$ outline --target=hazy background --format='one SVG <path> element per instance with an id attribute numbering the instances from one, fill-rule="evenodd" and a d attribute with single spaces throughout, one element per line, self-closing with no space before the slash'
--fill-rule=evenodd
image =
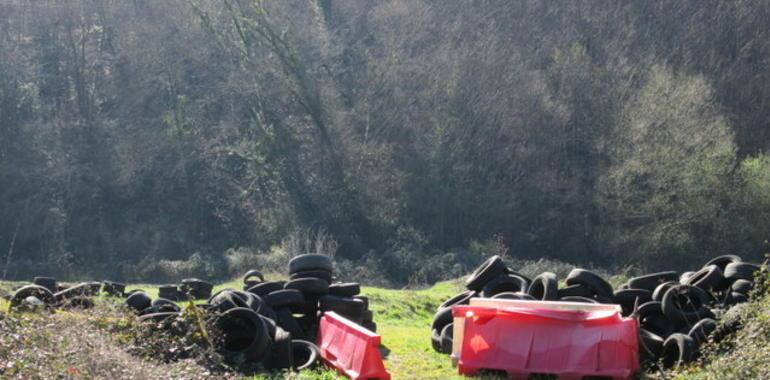
<path id="1" fill-rule="evenodd" d="M 507 253 L 509 260 L 547 258 L 581 264 L 645 269 L 692 268 L 715 254 L 736 253 L 758 261 L 770 247 L 770 62 L 770 1 L 298 1 L 154 1 L 146 0 L 0 1 L 0 6 L 0 270 L 11 279 L 49 273 L 61 278 L 104 277 L 127 280 L 163 281 L 185 276 L 228 278 L 251 266 L 279 266 L 293 250 L 335 251 L 339 268 L 384 284 L 428 283 L 464 274 L 486 254 Z"/>

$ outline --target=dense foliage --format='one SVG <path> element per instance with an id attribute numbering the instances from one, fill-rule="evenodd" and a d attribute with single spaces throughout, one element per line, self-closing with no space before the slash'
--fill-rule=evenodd
<path id="1" fill-rule="evenodd" d="M 0 267 L 10 278 L 51 271 L 63 277 L 89 275 L 152 279 L 155 268 L 178 263 L 213 276 L 226 276 L 227 258 L 244 251 L 265 253 L 295 231 L 324 229 L 339 242 L 338 259 L 384 273 L 395 282 L 426 281 L 464 273 L 490 248 L 508 247 L 513 257 L 545 257 L 613 265 L 674 266 L 732 250 L 748 259 L 761 258 L 770 230 L 770 86 L 770 4 L 766 1 L 713 2 L 691 1 L 577 2 L 507 1 L 414 1 L 82 0 L 62 2 L 11 0 L 0 3 Z"/>

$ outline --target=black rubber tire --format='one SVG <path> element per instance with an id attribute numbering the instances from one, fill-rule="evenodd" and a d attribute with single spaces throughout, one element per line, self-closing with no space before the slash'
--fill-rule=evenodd
<path id="1" fill-rule="evenodd" d="M 362 321 L 362 322 L 366 323 L 367 322 L 372 322 L 374 316 L 372 311 L 370 310 L 364 310 L 361 315 Z"/>
<path id="2" fill-rule="evenodd" d="M 681 274 L 679 278 L 679 283 L 682 284 L 686 284 L 688 279 L 694 275 L 696 273 L 693 271 L 686 271 Z"/>
<path id="3" fill-rule="evenodd" d="M 78 296 L 80 297 L 75 297 L 64 301 L 62 304 L 58 305 L 61 309 L 69 310 L 70 309 L 77 309 L 81 310 L 90 309 L 94 307 L 95 305 L 94 301 L 90 298 L 85 296 Z"/>
<path id="4" fill-rule="evenodd" d="M 102 286 L 102 290 L 106 295 L 116 297 L 124 297 L 125 290 L 126 284 L 110 281 L 103 281 Z"/>
<path id="5" fill-rule="evenodd" d="M 431 332 L 431 347 L 432 347 L 434 351 L 441 353 L 441 344 L 440 331 L 435 330 L 437 329 L 432 329 Z"/>
<path id="6" fill-rule="evenodd" d="M 652 300 L 655 301 L 662 301 L 664 295 L 667 290 L 676 285 L 680 285 L 680 281 L 669 281 L 659 285 L 655 289 L 653 293 L 652 294 Z"/>
<path id="7" fill-rule="evenodd" d="M 471 290 L 467 290 L 448 299 L 438 306 L 437 311 L 457 305 L 466 305 L 469 303 L 470 299 L 477 296 L 476 292 Z"/>
<path id="8" fill-rule="evenodd" d="M 440 333 L 440 353 L 451 354 L 452 350 L 453 340 L 453 322 L 443 327 Z"/>
<path id="9" fill-rule="evenodd" d="M 629 288 L 636 289 L 644 289 L 653 292 L 656 287 L 660 284 L 669 281 L 679 281 L 679 273 L 672 271 L 660 272 L 637 277 L 632 278 L 628 282 Z"/>
<path id="10" fill-rule="evenodd" d="M 664 295 L 661 305 L 662 310 L 668 319 L 676 325 L 683 325 L 689 323 L 694 323 L 705 317 L 713 317 L 713 314 L 706 306 L 710 300 L 709 296 L 706 292 L 699 288 L 688 285 L 677 285 L 669 289 Z"/>
<path id="11" fill-rule="evenodd" d="M 560 299 L 564 297 L 571 296 L 588 297 L 592 297 L 592 290 L 585 286 L 580 284 L 575 285 L 571 285 L 563 288 L 558 289 L 557 293 L 557 297 Z"/>
<path id="12" fill-rule="evenodd" d="M 366 296 L 361 295 L 357 295 L 352 298 L 357 299 L 358 299 L 365 303 L 364 309 L 367 310 L 369 309 L 369 298 Z M 316 301 L 316 307 L 317 305 L 317 299 Z"/>
<path id="13" fill-rule="evenodd" d="M 332 272 L 323 270 L 314 270 L 312 271 L 308 271 L 298 272 L 290 275 L 289 279 L 292 280 L 303 278 L 317 278 L 325 281 L 329 284 L 332 283 Z"/>
<path id="14" fill-rule="evenodd" d="M 378 332 L 377 331 L 377 326 L 376 322 L 372 321 L 373 322 L 363 322 L 361 325 L 361 326 L 370 331 L 374 333 Z"/>
<path id="15" fill-rule="evenodd" d="M 33 279 L 33 284 L 41 286 L 47 289 L 52 293 L 54 293 L 58 291 L 56 279 L 51 277 L 44 277 L 38 276 Z"/>
<path id="16" fill-rule="evenodd" d="M 613 286 L 596 273 L 580 268 L 574 268 L 568 275 L 566 279 L 566 285 L 575 285 L 580 284 L 589 288 L 596 295 L 609 298 L 613 296 Z"/>
<path id="17" fill-rule="evenodd" d="M 600 302 L 595 299 L 587 297 L 577 296 L 566 296 L 559 299 L 560 301 L 567 302 L 587 303 L 594 304 L 599 304 Z"/>
<path id="18" fill-rule="evenodd" d="M 535 300 L 535 298 L 526 293 L 508 292 L 501 292 L 503 293 L 499 293 L 492 297 L 494 299 L 501 299 L 522 300 Z"/>
<path id="19" fill-rule="evenodd" d="M 664 341 L 661 353 L 662 361 L 664 367 L 669 368 L 688 363 L 694 359 L 696 348 L 694 340 L 687 335 L 679 333 L 672 334 Z"/>
<path id="20" fill-rule="evenodd" d="M 479 292 L 484 288 L 484 286 L 495 278 L 502 274 L 507 273 L 507 268 L 502 260 L 499 256 L 495 255 L 488 259 L 477 268 L 474 271 L 466 281 L 465 285 L 467 289 Z"/>
<path id="21" fill-rule="evenodd" d="M 554 273 L 548 272 L 544 272 L 533 279 L 533 280 L 527 292 L 531 296 L 538 300 L 556 300 L 558 296 L 558 278 Z"/>
<path id="22" fill-rule="evenodd" d="M 147 308 L 151 306 L 152 299 L 144 292 L 135 292 L 126 298 L 125 303 L 132 309 L 138 312 Z"/>
<path id="23" fill-rule="evenodd" d="M 222 334 L 221 339 L 217 341 L 219 350 L 226 357 L 230 358 L 241 355 L 245 356 L 248 360 L 258 361 L 262 360 L 270 347 L 270 343 L 269 332 L 262 317 L 252 310 L 247 308 L 233 308 L 217 316 L 216 323 L 220 333 Z"/>
<path id="24" fill-rule="evenodd" d="M 247 308 L 251 309 L 252 305 L 248 302 L 249 300 L 243 297 L 234 290 L 230 289 L 225 289 L 212 296 L 207 302 L 213 306 L 213 308 L 223 313 L 231 309 L 238 308 Z"/>
<path id="25" fill-rule="evenodd" d="M 175 301 L 179 301 L 184 299 L 184 296 L 179 291 L 178 287 L 175 285 L 161 285 L 158 289 L 158 296 L 164 298 Z"/>
<path id="26" fill-rule="evenodd" d="M 284 285 L 284 289 L 293 289 L 298 290 L 304 294 L 320 295 L 329 294 L 329 284 L 324 280 L 317 278 L 299 278 L 301 279 L 290 280 Z"/>
<path id="27" fill-rule="evenodd" d="M 176 312 L 154 312 L 150 313 L 144 313 L 137 317 L 137 322 L 141 323 L 146 322 L 150 322 L 157 323 L 165 321 L 172 318 L 175 318 L 181 315 L 180 313 Z"/>
<path id="28" fill-rule="evenodd" d="M 715 320 L 710 318 L 704 318 L 691 327 L 686 335 L 690 336 L 694 340 L 696 347 L 699 346 L 706 341 L 711 333 L 716 329 L 717 325 Z"/>
<path id="29" fill-rule="evenodd" d="M 754 280 L 754 275 L 760 268 L 760 266 L 752 263 L 735 262 L 727 265 L 724 272 L 724 276 L 728 281 L 733 282 L 740 279 L 752 281 Z"/>
<path id="30" fill-rule="evenodd" d="M 731 291 L 734 292 L 740 293 L 746 295 L 748 295 L 751 290 L 753 289 L 753 285 L 754 285 L 752 281 L 741 279 L 737 279 L 731 286 Z"/>
<path id="31" fill-rule="evenodd" d="M 328 286 L 328 293 L 331 295 L 341 297 L 352 297 L 360 294 L 360 284 L 356 283 L 335 283 Z"/>
<path id="32" fill-rule="evenodd" d="M 450 308 L 446 308 L 440 310 L 434 315 L 432 324 L 431 329 L 436 331 L 440 333 L 445 326 L 453 322 L 452 309 Z"/>
<path id="33" fill-rule="evenodd" d="M 289 273 L 292 274 L 306 271 L 325 270 L 323 271 L 333 272 L 333 265 L 331 260 L 328 256 L 317 254 L 304 254 L 292 258 L 289 263 Z"/>
<path id="34" fill-rule="evenodd" d="M 632 308 L 637 303 L 640 305 L 650 301 L 652 301 L 652 295 L 650 291 L 642 289 L 626 289 L 622 290 L 619 290 L 615 292 L 611 299 L 613 303 L 619 304 L 624 307 L 629 306 Z"/>
<path id="35" fill-rule="evenodd" d="M 664 339 L 658 335 L 645 329 L 639 329 L 639 346 L 640 362 L 655 362 L 660 356 L 664 341 Z"/>
<path id="36" fill-rule="evenodd" d="M 685 284 L 698 287 L 708 292 L 713 290 L 722 288 L 725 281 L 722 271 L 717 265 L 709 265 L 696 272 L 685 281 Z"/>
<path id="37" fill-rule="evenodd" d="M 299 291 L 294 289 L 284 289 L 282 290 L 274 291 L 263 297 L 263 300 L 274 309 L 277 309 L 281 307 L 290 307 L 294 309 L 301 307 L 305 301 L 303 294 Z"/>
<path id="38" fill-rule="evenodd" d="M 248 289 L 247 291 L 256 295 L 263 297 L 275 291 L 282 290 L 285 284 L 285 281 L 272 281 L 270 282 L 264 282 L 254 286 Z"/>
<path id="39" fill-rule="evenodd" d="M 295 366 L 294 368 L 299 371 L 307 369 L 312 369 L 317 366 L 320 355 L 320 350 L 314 343 L 303 340 L 292 340 L 292 348 Z"/>
<path id="40" fill-rule="evenodd" d="M 708 267 L 706 266 L 714 265 L 719 266 L 720 270 L 724 271 L 727 265 L 734 262 L 742 262 L 742 258 L 736 255 L 722 255 L 714 258 L 705 263 L 702 267 Z"/>
<path id="41" fill-rule="evenodd" d="M 744 294 L 736 292 L 731 292 L 728 297 L 726 304 L 730 306 L 742 303 L 748 302 L 748 296 Z"/>
<path id="42" fill-rule="evenodd" d="M 275 321 L 278 326 L 287 331 L 294 337 L 298 339 L 306 339 L 305 333 L 300 324 L 294 317 L 291 310 L 285 306 L 281 308 L 275 309 L 275 311 L 277 318 Z"/>
<path id="43" fill-rule="evenodd" d="M 170 300 L 163 298 L 157 298 L 151 301 L 151 307 L 158 312 L 177 312 L 177 313 L 181 311 L 180 307 L 174 302 Z"/>
<path id="44" fill-rule="evenodd" d="M 182 280 L 179 288 L 181 293 L 185 294 L 190 297 L 197 300 L 206 299 L 210 298 L 212 293 L 213 288 L 213 284 L 196 278 L 190 278 Z"/>
<path id="45" fill-rule="evenodd" d="M 17 307 L 28 297 L 35 297 L 48 306 L 50 306 L 57 303 L 57 299 L 53 293 L 48 289 L 42 286 L 36 285 L 27 285 L 17 289 L 10 301 L 10 307 L 13 308 Z"/>
<path id="46" fill-rule="evenodd" d="M 526 292 L 528 289 L 528 284 L 527 280 L 516 275 L 508 274 L 502 274 L 486 284 L 482 290 L 481 295 L 486 298 L 490 298 L 499 293 L 506 292 Z"/>
<path id="47" fill-rule="evenodd" d="M 249 281 L 254 281 L 251 279 L 255 277 L 257 278 L 259 283 L 264 282 L 265 282 L 265 278 L 261 271 L 253 269 L 248 271 L 244 274 L 243 281 L 245 283 Z"/>
<path id="48" fill-rule="evenodd" d="M 531 284 L 532 280 L 527 276 L 510 268 L 506 268 L 506 273 L 509 274 L 515 275 L 522 278 L 526 280 L 528 284 Z"/>
<path id="49" fill-rule="evenodd" d="M 662 337 L 666 337 L 674 331 L 674 327 L 662 311 L 662 306 L 661 302 L 655 301 L 651 301 L 639 306 L 637 310 L 638 319 L 641 327 Z"/>
<path id="50" fill-rule="evenodd" d="M 89 284 L 85 283 L 79 284 L 60 291 L 54 294 L 55 303 L 61 303 L 68 299 L 83 296 L 88 296 L 90 293 Z"/>
<path id="51" fill-rule="evenodd" d="M 354 298 L 333 296 L 331 295 L 326 295 L 319 298 L 319 308 L 323 311 L 333 311 L 341 315 L 348 317 L 352 316 L 354 317 L 361 318 L 364 310 L 365 304 L 363 301 Z"/>
<path id="52" fill-rule="evenodd" d="M 275 337 L 269 351 L 269 355 L 264 361 L 266 368 L 271 370 L 280 369 L 287 369 L 294 368 L 294 362 L 292 342 L 292 334 L 280 328 L 276 330 Z"/>

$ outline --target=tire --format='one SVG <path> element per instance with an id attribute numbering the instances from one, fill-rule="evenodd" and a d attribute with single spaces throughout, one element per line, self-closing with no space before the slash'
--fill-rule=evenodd
<path id="1" fill-rule="evenodd" d="M 499 293 L 492 297 L 494 299 L 501 299 L 522 300 L 535 300 L 535 298 L 525 293 L 505 292 L 501 292 L 503 293 Z"/>
<path id="2" fill-rule="evenodd" d="M 280 369 L 287 369 L 294 368 L 294 362 L 292 342 L 292 334 L 280 328 L 276 330 L 275 337 L 269 351 L 269 356 L 264 361 L 266 368 L 271 370 Z"/>
<path id="3" fill-rule="evenodd" d="M 163 298 L 158 298 L 151 301 L 151 307 L 158 312 L 174 312 L 179 313 L 181 310 L 177 304 L 170 300 Z"/>
<path id="4" fill-rule="evenodd" d="M 271 282 L 264 282 L 254 286 L 248 289 L 247 291 L 261 297 L 265 297 L 270 293 L 283 289 L 285 282 L 281 281 L 273 281 Z"/>
<path id="5" fill-rule="evenodd" d="M 721 255 L 723 256 L 718 256 L 712 259 L 705 263 L 703 267 L 707 267 L 711 265 L 715 265 L 720 268 L 720 270 L 724 271 L 727 265 L 731 263 L 738 262 L 742 262 L 741 256 L 733 255 Z"/>
<path id="6" fill-rule="evenodd" d="M 290 280 L 284 285 L 284 289 L 294 289 L 299 291 L 304 294 L 321 295 L 329 293 L 329 287 L 328 283 L 324 280 L 316 278 L 299 278 L 301 279 Z"/>
<path id="7" fill-rule="evenodd" d="M 289 279 L 292 280 L 303 278 L 317 278 L 323 280 L 327 282 L 327 284 L 332 284 L 332 274 L 330 271 L 320 270 L 312 270 L 308 271 L 298 272 L 290 275 Z"/>
<path id="8" fill-rule="evenodd" d="M 470 299 L 477 296 L 477 294 L 475 291 L 467 290 L 454 296 L 448 299 L 438 306 L 437 311 L 457 305 L 466 305 L 469 303 Z"/>
<path id="9" fill-rule="evenodd" d="M 706 342 L 710 334 L 716 329 L 717 325 L 715 320 L 710 318 L 704 318 L 696 323 L 689 331 L 687 335 L 691 337 L 695 343 L 696 347 L 700 346 L 702 343 Z"/>
<path id="10" fill-rule="evenodd" d="M 431 347 L 432 347 L 434 351 L 441 353 L 441 345 L 440 332 L 435 329 L 431 329 Z"/>
<path id="11" fill-rule="evenodd" d="M 590 289 L 586 286 L 579 284 L 572 285 L 562 288 L 558 289 L 557 293 L 557 297 L 560 299 L 564 297 L 571 296 L 587 297 L 591 297 L 592 293 Z"/>
<path id="12" fill-rule="evenodd" d="M 306 338 L 305 333 L 299 323 L 294 317 L 290 309 L 286 307 L 280 308 L 275 310 L 277 318 L 275 321 L 277 325 L 284 330 L 285 330 L 298 339 L 302 339 Z"/>
<path id="13" fill-rule="evenodd" d="M 330 272 L 333 272 L 333 265 L 331 260 L 327 255 L 313 254 L 304 254 L 292 258 L 289 263 L 289 273 L 294 274 L 299 272 L 308 271 L 322 270 Z"/>
<path id="14" fill-rule="evenodd" d="M 639 346 L 640 362 L 655 362 L 660 356 L 664 341 L 662 337 L 654 333 L 644 329 L 639 329 Z"/>
<path id="15" fill-rule="evenodd" d="M 559 299 L 560 301 L 569 302 L 585 303 L 594 304 L 599 304 L 600 302 L 592 298 L 579 296 L 566 296 Z"/>
<path id="16" fill-rule="evenodd" d="M 317 366 L 320 355 L 320 350 L 314 343 L 303 340 L 292 340 L 292 348 L 294 360 L 294 368 L 299 371 L 307 369 L 312 369 Z"/>
<path id="17" fill-rule="evenodd" d="M 628 282 L 629 288 L 636 289 L 644 289 L 653 292 L 656 287 L 660 284 L 669 281 L 679 281 L 679 273 L 672 271 L 667 272 L 660 272 L 632 278 Z"/>
<path id="18" fill-rule="evenodd" d="M 737 279 L 731 286 L 731 291 L 734 292 L 740 293 L 746 295 L 748 295 L 751 290 L 753 289 L 753 285 L 754 285 L 751 281 L 742 279 Z"/>
<path id="19" fill-rule="evenodd" d="M 61 303 L 69 299 L 82 296 L 86 296 L 90 294 L 89 287 L 90 285 L 86 283 L 82 283 L 68 288 L 58 292 L 54 294 L 55 302 L 57 304 Z"/>
<path id="20" fill-rule="evenodd" d="M 689 323 L 694 323 L 705 317 L 713 317 L 713 313 L 705 307 L 710 300 L 707 293 L 699 288 L 688 285 L 677 285 L 669 289 L 665 294 L 661 303 L 661 307 L 663 312 L 670 321 L 677 325 L 683 325 Z"/>
<path id="21" fill-rule="evenodd" d="M 377 325 L 376 323 L 372 321 L 373 322 L 364 322 L 362 323 L 362 327 L 374 333 L 378 332 L 377 331 Z"/>
<path id="22" fill-rule="evenodd" d="M 304 304 L 305 300 L 304 296 L 300 291 L 293 289 L 284 289 L 269 293 L 269 294 L 262 298 L 269 306 L 276 310 L 281 307 L 290 307 L 293 309 L 300 307 Z"/>
<path id="23" fill-rule="evenodd" d="M 354 299 L 358 299 L 364 302 L 364 308 L 365 310 L 369 310 L 369 298 L 366 296 L 360 295 L 358 295 L 353 297 Z M 316 305 L 317 307 L 317 303 L 316 301 Z"/>
<path id="24" fill-rule="evenodd" d="M 692 271 L 688 271 L 683 273 L 682 273 L 679 278 L 679 283 L 682 284 L 686 284 L 688 279 L 693 275 L 696 273 Z"/>
<path id="25" fill-rule="evenodd" d="M 13 308 L 18 307 L 28 297 L 36 297 L 46 305 L 51 306 L 57 303 L 57 299 L 53 293 L 45 287 L 37 285 L 27 285 L 17 289 L 10 301 L 10 307 Z"/>
<path id="26" fill-rule="evenodd" d="M 352 297 L 360 294 L 360 285 L 357 283 L 336 283 L 328 286 L 328 292 L 330 295 L 342 297 Z"/>
<path id="27" fill-rule="evenodd" d="M 47 289 L 52 293 L 54 293 L 58 291 L 57 286 L 57 282 L 55 278 L 49 277 L 42 277 L 38 276 L 33 279 L 33 284 L 36 285 L 41 286 Z"/>
<path id="28" fill-rule="evenodd" d="M 213 306 L 213 308 L 223 313 L 236 308 L 245 308 L 252 309 L 252 305 L 248 302 L 250 301 L 234 291 L 234 290 L 227 289 L 219 292 L 213 296 L 208 302 Z"/>
<path id="29" fill-rule="evenodd" d="M 733 282 L 741 279 L 750 281 L 754 281 L 754 274 L 760 269 L 759 265 L 748 263 L 739 262 L 735 262 L 727 265 L 724 272 L 724 276 L 728 281 Z"/>
<path id="30" fill-rule="evenodd" d="M 657 286 L 652 294 L 652 300 L 655 301 L 662 301 L 664 295 L 667 290 L 676 285 L 680 285 L 680 281 L 668 281 Z"/>
<path id="31" fill-rule="evenodd" d="M 126 298 L 125 302 L 129 308 L 133 309 L 133 310 L 138 312 L 147 308 L 151 306 L 152 299 L 144 292 L 135 292 Z"/>
<path id="32" fill-rule="evenodd" d="M 320 310 L 325 311 L 333 311 L 344 316 L 348 317 L 350 316 L 361 317 L 364 310 L 365 305 L 363 301 L 354 298 L 350 298 L 328 295 L 320 298 L 319 301 Z"/>
<path id="33" fill-rule="evenodd" d="M 640 305 L 650 301 L 652 301 L 652 295 L 650 291 L 642 289 L 626 289 L 624 290 L 619 290 L 615 292 L 611 299 L 613 303 L 619 304 L 624 307 L 624 310 L 628 305 L 632 309 L 637 302 Z"/>
<path id="34" fill-rule="evenodd" d="M 503 261 L 499 256 L 495 255 L 488 259 L 477 268 L 474 271 L 466 281 L 465 285 L 467 289 L 479 292 L 492 280 L 502 274 L 507 273 L 507 269 Z"/>
<path id="35" fill-rule="evenodd" d="M 124 283 L 120 283 L 111 281 L 104 281 L 102 284 L 102 291 L 109 296 L 120 297 L 124 297 L 125 289 L 126 285 Z"/>
<path id="36" fill-rule="evenodd" d="M 736 292 L 731 292 L 728 297 L 727 300 L 726 304 L 730 306 L 736 305 L 736 304 L 748 302 L 748 296 L 744 294 Z"/>
<path id="37" fill-rule="evenodd" d="M 199 279 L 192 278 L 190 279 L 183 279 L 181 282 L 180 291 L 184 294 L 192 298 L 197 300 L 206 299 L 210 298 L 213 288 L 213 284 Z"/>
<path id="38" fill-rule="evenodd" d="M 662 311 L 662 302 L 652 301 L 644 304 L 640 305 L 636 312 L 642 328 L 662 337 L 666 337 L 674 331 L 674 327 Z"/>
<path id="39" fill-rule="evenodd" d="M 164 298 L 174 301 L 179 301 L 184 299 L 183 295 L 179 291 L 176 285 L 161 285 L 158 289 L 158 296 Z"/>
<path id="40" fill-rule="evenodd" d="M 528 290 L 527 293 L 538 300 L 556 300 L 558 296 L 558 280 L 556 274 L 549 272 L 544 272 L 533 279 L 533 281 Z"/>
<path id="41" fill-rule="evenodd" d="M 225 357 L 230 358 L 236 357 L 242 355 L 248 359 L 254 361 L 259 361 L 263 359 L 269 348 L 270 344 L 269 332 L 262 318 L 257 313 L 250 309 L 246 308 L 233 308 L 225 312 L 218 316 L 215 322 L 221 335 L 218 341 L 218 349 Z"/>
<path id="42" fill-rule="evenodd" d="M 442 353 L 448 354 L 452 354 L 453 336 L 453 323 L 449 323 L 441 330 L 440 337 L 440 348 Z"/>
<path id="43" fill-rule="evenodd" d="M 679 333 L 674 333 L 665 340 L 662 347 L 661 356 L 663 360 L 663 366 L 666 368 L 676 367 L 682 364 L 688 363 L 693 360 L 696 348 L 694 340 L 687 335 Z"/>
<path id="44" fill-rule="evenodd" d="M 439 334 L 445 326 L 453 322 L 452 309 L 450 308 L 446 308 L 440 310 L 434 315 L 432 324 L 430 329 L 437 331 Z"/>
<path id="45" fill-rule="evenodd" d="M 263 274 L 260 271 L 252 269 L 253 270 L 246 271 L 248 272 L 244 275 L 243 280 L 244 284 L 250 281 L 255 281 L 251 279 L 255 277 L 258 279 L 258 283 L 260 283 L 265 282 L 265 278 Z"/>
<path id="46" fill-rule="evenodd" d="M 364 323 L 373 321 L 373 312 L 370 310 L 364 310 L 361 315 L 362 316 L 362 320 Z"/>
<path id="47" fill-rule="evenodd" d="M 497 277 L 485 285 L 481 293 L 482 297 L 490 298 L 499 293 L 506 292 L 526 292 L 528 288 L 528 283 L 525 279 L 515 275 L 508 274 L 504 274 Z"/>
<path id="48" fill-rule="evenodd" d="M 566 285 L 576 285 L 578 284 L 583 285 L 591 290 L 593 294 L 608 298 L 613 296 L 613 287 L 605 280 L 600 276 L 590 271 L 584 269 L 574 268 L 568 275 L 566 281 Z"/>
<path id="49" fill-rule="evenodd" d="M 62 303 L 59 307 L 66 310 L 69 309 L 77 309 L 82 310 L 94 308 L 95 304 L 91 298 L 83 296 L 78 296 L 80 297 L 75 297 L 67 300 Z"/>
<path id="50" fill-rule="evenodd" d="M 713 290 L 722 288 L 725 281 L 722 271 L 717 265 L 709 265 L 696 272 L 685 281 L 686 285 L 694 286 L 702 289 L 708 292 Z"/>

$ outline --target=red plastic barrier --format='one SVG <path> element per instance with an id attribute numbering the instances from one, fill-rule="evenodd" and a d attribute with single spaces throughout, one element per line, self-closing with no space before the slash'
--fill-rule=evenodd
<path id="1" fill-rule="evenodd" d="M 380 336 L 341 316 L 333 312 L 325 312 L 320 322 L 317 339 L 317 344 L 320 350 L 321 356 L 325 363 L 335 368 L 342 373 L 352 379 L 375 379 L 390 380 L 390 375 L 385 369 L 379 350 L 381 340 Z"/>
<path id="2" fill-rule="evenodd" d="M 460 306 L 452 307 L 455 320 L 455 334 L 462 330 L 462 340 L 457 348 L 459 352 L 458 362 L 459 374 L 472 375 L 483 369 L 506 371 L 514 379 L 525 379 L 532 374 L 543 374 L 558 375 L 560 380 L 580 379 L 586 376 L 601 376 L 616 379 L 631 379 L 639 369 L 638 346 L 638 322 L 632 318 L 622 318 L 617 311 L 601 310 L 597 311 L 563 310 L 543 307 L 542 302 L 531 308 L 522 307 Z M 457 322 L 464 321 L 458 330 Z"/>

